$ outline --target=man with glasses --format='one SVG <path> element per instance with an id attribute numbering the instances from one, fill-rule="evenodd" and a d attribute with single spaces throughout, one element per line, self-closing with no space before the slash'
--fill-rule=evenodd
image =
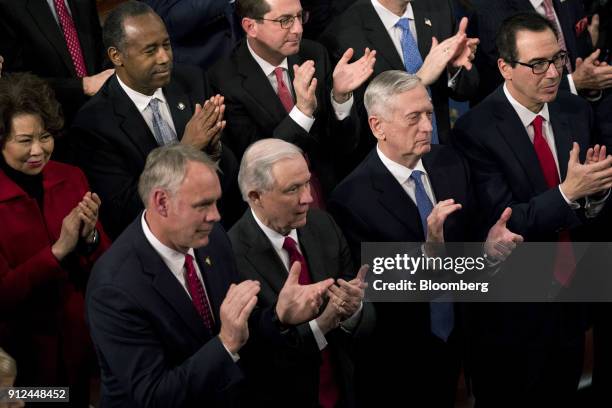
<path id="1" fill-rule="evenodd" d="M 496 35 L 500 57 L 497 64 L 505 83 L 460 119 L 455 126 L 455 140 L 469 161 L 479 205 L 487 223 L 481 226 L 483 234 L 509 205 L 513 210 L 507 227 L 531 242 L 558 242 L 543 268 L 535 267 L 542 259 L 533 259 L 525 272 L 524 285 L 529 288 L 543 273 L 554 288 L 571 287 L 575 265 L 577 260 L 570 242 L 585 240 L 589 225 L 600 212 L 609 194 L 612 174 L 612 158 L 599 146 L 592 147 L 592 114 L 587 101 L 558 88 L 568 53 L 560 48 L 555 28 L 549 20 L 537 13 L 520 13 L 504 21 Z M 572 406 L 582 370 L 585 327 L 584 304 L 504 304 L 498 303 L 470 306 L 470 366 L 477 406 Z M 566 263 L 557 263 L 563 257 Z"/>
<path id="2" fill-rule="evenodd" d="M 352 151 L 358 140 L 356 116 L 350 112 L 353 106 L 352 92 L 372 74 L 376 52 L 367 50 L 362 58 L 349 64 L 353 51 L 349 49 L 333 69 L 325 49 L 317 43 L 302 39 L 303 25 L 308 21 L 308 14 L 303 10 L 299 0 L 238 0 L 236 6 L 246 38 L 227 59 L 222 60 L 209 71 L 209 80 L 215 92 L 222 92 L 225 97 L 227 125 L 223 138 L 239 158 L 251 143 L 264 138 L 276 137 L 297 145 L 304 151 L 313 175 L 312 184 L 314 206 L 320 207 L 323 203 L 323 195 L 332 189 L 336 181 L 333 165 L 342 161 L 342 156 Z"/>

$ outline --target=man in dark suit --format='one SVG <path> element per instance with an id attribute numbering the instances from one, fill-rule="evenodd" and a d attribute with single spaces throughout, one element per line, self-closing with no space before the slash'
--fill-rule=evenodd
<path id="1" fill-rule="evenodd" d="M 377 140 L 377 146 L 365 159 L 332 193 L 329 208 L 347 238 L 355 259 L 359 259 L 361 242 L 400 242 L 425 243 L 422 250 L 426 256 L 431 255 L 430 244 L 471 241 L 472 224 L 478 220 L 472 201 L 469 170 L 463 159 L 451 147 L 431 144 L 433 106 L 419 77 L 394 69 L 381 74 L 370 83 L 365 93 L 365 105 L 368 111 L 371 130 Z M 461 334 L 459 317 L 450 303 L 375 303 L 377 325 L 370 342 L 360 350 L 357 370 L 360 399 L 365 407 L 397 405 L 398 398 L 407 406 L 453 407 L 460 365 Z M 522 238 L 506 229 L 505 223 L 512 211 L 507 210 L 490 230 L 485 245 L 485 253 L 494 259 L 503 259 Z M 496 242 L 506 249 L 501 253 L 496 250 Z"/>
<path id="2" fill-rule="evenodd" d="M 37 0 L 19 1 L 1 0 L 0 5 L 0 52 L 5 58 L 5 72 L 29 71 L 49 81 L 63 109 L 67 122 L 71 122 L 78 109 L 87 101 L 88 97 L 94 95 L 113 72 L 109 70 L 102 71 L 104 54 L 99 18 L 94 0 L 79 0 L 57 1 Z M 67 38 L 71 38 L 72 33 L 76 36 L 75 45 L 69 50 Z M 83 66 L 82 72 L 74 58 L 82 58 Z M 68 16 L 64 20 L 65 10 Z"/>
<path id="3" fill-rule="evenodd" d="M 362 58 L 351 64 L 347 63 L 353 52 L 348 52 L 334 68 L 330 65 L 326 50 L 318 44 L 308 40 L 302 40 L 304 14 L 299 0 L 238 0 L 237 12 L 242 21 L 242 27 L 246 34 L 246 40 L 240 43 L 228 58 L 222 60 L 207 73 L 214 91 L 222 93 L 226 97 L 228 125 L 223 138 L 239 159 L 250 144 L 262 138 L 276 137 L 297 145 L 307 153 L 313 175 L 313 191 L 315 204 L 321 205 L 323 200 L 322 193 L 328 193 L 336 183 L 334 165 L 357 144 L 356 118 L 352 112 L 352 92 L 371 75 L 376 53 L 368 50 Z"/>
<path id="4" fill-rule="evenodd" d="M 349 249 L 342 234 L 331 217 L 323 211 L 308 208 L 312 201 L 309 183 L 310 174 L 301 149 L 280 139 L 263 139 L 249 147 L 242 159 L 239 180 L 241 191 L 250 208 L 234 226 L 229 233 L 236 256 L 241 278 L 259 281 L 262 288 L 258 303 L 263 309 L 275 304 L 292 263 L 297 259 L 303 264 L 301 282 L 317 282 L 332 277 L 338 283 L 330 288 L 330 299 L 319 316 L 297 328 L 305 348 L 299 349 L 274 347 L 264 342 L 253 342 L 245 349 L 244 358 L 247 375 L 251 375 L 248 388 L 254 399 L 250 402 L 255 406 L 278 407 L 290 406 L 301 407 L 351 407 L 356 405 L 351 351 L 355 340 L 366 335 L 373 325 L 371 304 L 363 304 L 365 265 L 356 278 Z"/>
<path id="5" fill-rule="evenodd" d="M 345 48 L 351 47 L 356 50 L 356 57 L 360 57 L 360 51 L 367 47 L 377 50 L 377 59 L 374 69 L 374 76 L 388 70 L 406 70 L 410 73 L 417 74 L 430 89 L 435 114 L 434 131 L 434 143 L 450 144 L 449 97 L 459 100 L 465 100 L 473 94 L 478 84 L 478 74 L 471 64 L 478 40 L 465 38 L 465 27 L 467 20 L 463 20 L 459 33 L 453 10 L 452 2 L 447 0 L 424 1 L 392 0 L 364 0 L 355 4 L 334 21 L 319 39 L 328 48 L 333 60 L 338 59 Z M 370 136 L 362 138 L 354 161 L 359 164 L 372 148 L 374 139 Z M 362 118 L 362 129 L 365 134 L 370 134 L 366 114 L 362 114 L 365 85 L 356 92 L 356 97 Z M 412 62 L 420 59 L 421 65 Z M 432 44 L 432 37 L 437 39 Z M 407 25 L 399 27 L 403 22 Z"/>
<path id="6" fill-rule="evenodd" d="M 234 1 L 228 0 L 143 0 L 152 7 L 165 23 L 170 37 L 176 62 L 201 66 L 202 70 L 207 70 L 219 59 L 228 55 L 234 46 L 241 37 L 242 31 L 234 12 Z"/>
<path id="7" fill-rule="evenodd" d="M 562 83 L 562 87 L 575 93 L 591 96 L 590 89 L 595 91 L 595 98 L 599 91 L 612 85 L 612 67 L 599 64 L 597 60 L 600 54 L 599 50 L 594 52 L 589 32 L 585 13 L 581 0 L 567 0 L 563 1 L 555 0 L 475 0 L 469 32 L 480 39 L 481 43 L 474 62 L 480 75 L 480 82 L 478 92 L 471 101 L 472 106 L 481 101 L 492 92 L 504 81 L 498 70 L 497 61 L 499 54 L 495 41 L 497 31 L 503 20 L 519 12 L 536 12 L 546 17 L 548 8 L 552 6 L 552 10 L 548 12 L 553 14 L 556 20 L 555 25 L 557 30 L 569 57 Z"/>
<path id="8" fill-rule="evenodd" d="M 189 146 L 179 144 L 156 149 L 149 156 L 139 183 L 139 192 L 147 208 L 125 231 L 95 266 L 89 281 L 87 295 L 87 318 L 102 372 L 102 406 L 127 407 L 160 407 L 231 406 L 238 396 L 236 385 L 244 375 L 236 363 L 240 358 L 238 353 L 250 335 L 264 337 L 266 342 L 283 344 L 291 333 L 284 328 L 308 320 L 318 311 L 322 301 L 321 294 L 333 283 L 331 279 L 310 285 L 298 285 L 299 268 L 293 268 L 275 304 L 264 310 L 256 308 L 260 282 L 249 280 L 237 284 L 237 271 L 229 240 L 218 222 L 220 218 L 216 205 L 221 193 L 216 164 L 203 153 Z"/>
<path id="9" fill-rule="evenodd" d="M 173 67 L 170 42 L 163 22 L 145 3 L 129 1 L 119 6 L 108 15 L 104 27 L 104 36 L 109 56 L 116 68 L 116 73 L 83 108 L 75 119 L 70 133 L 77 161 L 86 173 L 93 188 L 106 204 L 100 215 L 111 236 L 116 237 L 144 207 L 136 192 L 137 181 L 148 153 L 157 146 L 178 142 L 192 145 L 207 152 L 220 161 L 223 172 L 223 193 L 230 192 L 226 198 L 231 199 L 231 191 L 237 171 L 237 164 L 230 150 L 222 148 L 219 138 L 225 123 L 223 119 L 223 99 L 218 95 L 206 101 L 207 91 L 202 72 L 197 67 L 183 66 Z M 228 209 L 222 205 L 222 211 Z"/>
<path id="10" fill-rule="evenodd" d="M 455 139 L 471 165 L 475 189 L 485 221 L 484 228 L 488 227 L 508 205 L 513 211 L 508 226 L 529 241 L 559 242 L 556 246 L 566 250 L 548 258 L 556 261 L 566 256 L 564 265 L 550 263 L 546 268 L 527 268 L 526 287 L 537 277 L 547 273 L 547 281 L 562 287 L 572 287 L 567 255 L 575 253 L 568 241 L 588 240 L 587 220 L 598 215 L 609 193 L 612 157 L 603 157 L 599 148 L 589 149 L 593 132 L 592 112 L 585 100 L 558 89 L 567 57 L 559 46 L 554 26 L 544 17 L 536 13 L 520 13 L 506 20 L 500 28 L 497 43 L 500 54 L 497 66 L 506 83 L 456 122 Z M 583 304 L 493 304 L 472 309 L 470 327 L 470 364 L 477 403 L 486 406 L 548 405 L 567 406 L 575 395 L 582 369 L 585 321 Z M 586 153 L 587 162 L 581 165 Z"/>

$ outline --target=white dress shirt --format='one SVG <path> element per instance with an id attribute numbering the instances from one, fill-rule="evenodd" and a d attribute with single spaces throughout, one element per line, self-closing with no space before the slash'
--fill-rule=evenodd
<path id="1" fill-rule="evenodd" d="M 141 217 L 141 224 L 145 237 L 162 260 L 186 292 L 187 296 L 191 299 L 185 278 L 186 269 L 185 266 L 185 254 L 168 247 L 159 241 L 149 228 L 145 218 L 146 211 L 144 211 Z M 206 286 L 203 281 L 201 272 L 197 263 L 194 249 L 191 247 L 187 253 L 193 257 L 195 270 L 198 278 L 202 284 L 205 293 L 205 297 L 212 317 L 215 319 L 207 291 Z M 238 361 L 239 355 L 231 352 L 224 346 L 234 361 Z"/>
<path id="2" fill-rule="evenodd" d="M 129 98 L 135 105 L 153 134 L 155 134 L 153 126 L 153 114 L 152 110 L 149 106 L 150 101 L 155 98 L 159 100 L 158 104 L 161 116 L 168 124 L 176 135 L 176 131 L 170 111 L 169 106 L 161 88 L 158 88 L 153 95 L 146 95 L 138 92 L 129 87 L 116 75 L 119 84 L 126 93 Z M 180 139 L 181 135 L 177 135 L 177 139 Z"/>
<path id="3" fill-rule="evenodd" d="M 503 87 L 504 94 L 516 112 L 527 133 L 532 144 L 534 140 L 534 129 L 532 123 L 536 116 L 541 115 L 544 119 L 542 128 L 544 137 L 552 153 L 556 166 L 559 180 L 562 180 L 557 153 L 554 135 L 547 103 L 544 104 L 540 112 L 534 113 L 519 103 L 509 92 L 506 83 Z M 603 199 L 596 200 L 586 197 L 586 216 L 590 218 L 596 216 L 601 210 L 605 201 L 609 194 L 609 190 L 608 193 Z M 582 207 L 578 202 L 569 200 L 564 193 L 559 185 L 559 191 L 564 199 L 572 209 L 578 209 Z"/>
<path id="4" fill-rule="evenodd" d="M 277 67 L 269 63 L 254 52 L 247 39 L 247 48 L 268 79 L 276 94 L 278 91 L 278 85 L 274 71 Z M 314 124 L 315 119 L 304 114 L 295 105 L 288 116 L 308 133 Z M 337 119 L 342 120 L 350 115 L 350 111 L 353 103 L 353 96 L 341 104 L 337 103 L 331 96 L 331 102 Z M 288 60 L 286 58 L 277 66 L 283 68 L 283 80 L 293 96 L 293 85 L 288 70 L 294 67 L 288 67 Z M 325 84 L 318 83 L 317 86 L 325 86 Z"/>

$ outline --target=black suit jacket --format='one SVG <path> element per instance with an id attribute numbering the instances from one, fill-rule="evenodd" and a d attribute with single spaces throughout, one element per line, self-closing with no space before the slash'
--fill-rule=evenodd
<path id="1" fill-rule="evenodd" d="M 547 188 L 534 148 L 517 114 L 500 88 L 459 119 L 454 129 L 456 142 L 469 161 L 473 176 L 473 181 L 479 208 L 487 220 L 481 227 L 482 235 L 499 217 L 505 207 L 511 207 L 513 212 L 507 228 L 525 237 L 526 241 L 557 242 L 559 230 L 568 229 L 574 241 L 589 241 L 589 231 L 585 225 L 584 209 L 572 210 L 563 198 L 558 188 Z M 582 336 L 586 324 L 583 306 L 574 304 L 523 304 L 492 304 L 474 309 L 471 332 L 475 342 L 491 344 L 506 344 L 523 347 L 535 347 L 574 341 Z M 581 146 L 581 163 L 591 142 L 593 123 L 591 109 L 583 99 L 560 90 L 556 100 L 548 104 L 562 181 L 565 177 L 571 143 L 576 142 Z M 533 260 L 533 268 L 524 268 L 526 289 L 535 281 L 547 279 L 550 284 L 553 275 L 550 257 L 543 256 Z"/>
<path id="2" fill-rule="evenodd" d="M 269 81 L 247 48 L 246 41 L 242 41 L 234 50 L 230 56 L 218 62 L 208 73 L 208 78 L 214 92 L 225 96 L 227 126 L 223 135 L 224 141 L 235 153 L 239 160 L 249 145 L 261 139 L 271 137 L 282 139 L 297 145 L 305 151 L 309 156 L 313 169 L 317 174 L 325 191 L 330 191 L 336 183 L 336 178 L 333 163 L 341 160 L 342 155 L 351 152 L 356 145 L 359 137 L 356 131 L 356 118 L 353 110 L 350 116 L 341 121 L 336 120 L 330 99 L 332 67 L 325 49 L 317 43 L 303 39 L 298 54 L 288 57 L 289 76 L 293 81 L 293 64 L 299 65 L 308 60 L 315 61 L 315 76 L 318 82 L 316 93 L 318 107 L 314 113 L 315 123 L 308 133 L 290 118 Z"/>
<path id="3" fill-rule="evenodd" d="M 300 348 L 276 347 L 260 342 L 251 342 L 243 353 L 249 386 L 252 397 L 251 404 L 259 406 L 280 406 L 313 407 L 318 406 L 319 367 L 321 363 L 321 355 L 308 322 L 296 327 L 299 338 Z M 258 304 L 263 308 L 274 305 L 286 279 L 288 273 L 265 234 L 257 224 L 250 209 L 243 216 L 229 232 L 234 249 L 241 279 L 256 279 L 262 284 Z M 312 209 L 308 214 L 308 224 L 297 230 L 301 249 L 306 259 L 313 282 L 321 281 L 330 277 L 351 280 L 355 274 L 348 247 L 342 234 L 331 217 L 324 212 Z M 342 406 L 355 406 L 351 350 L 355 339 L 368 334 L 373 324 L 373 312 L 369 304 L 364 303 L 359 324 L 352 336 L 339 327 L 326 335 L 332 354 L 337 383 L 342 387 Z"/>
<path id="4" fill-rule="evenodd" d="M 480 75 L 480 82 L 478 92 L 470 102 L 474 105 L 482 100 L 497 88 L 504 81 L 498 69 L 497 62 L 499 55 L 496 44 L 496 36 L 501 23 L 507 18 L 519 12 L 535 12 L 530 0 L 473 0 L 474 5 L 468 28 L 469 35 L 480 38 L 480 42 L 474 62 Z M 553 4 L 560 23 L 572 67 L 575 68 L 575 61 L 577 57 L 584 57 L 590 53 L 592 49 L 589 32 L 585 29 L 580 35 L 576 35 L 575 24 L 586 15 L 582 4 L 579 0 L 567 0 L 563 1 L 553 0 Z M 569 84 L 565 78 L 562 83 L 563 88 L 569 89 Z"/>
<path id="5" fill-rule="evenodd" d="M 0 53 L 4 58 L 3 70 L 7 72 L 29 71 L 49 81 L 62 105 L 68 123 L 74 116 L 78 108 L 86 102 L 87 98 L 83 92 L 82 80 L 77 77 L 61 28 L 54 18 L 46 0 L 24 0 L 20 1 L 0 0 Z M 88 74 L 92 75 L 101 71 L 104 57 L 100 24 L 95 0 L 69 0 L 68 4 L 76 27 Z"/>
<path id="6" fill-rule="evenodd" d="M 77 162 L 87 175 L 93 190 L 99 194 L 104 204 L 101 208 L 101 216 L 110 235 L 116 237 L 134 218 L 143 208 L 137 189 L 138 179 L 144 167 L 147 155 L 158 146 L 152 133 L 137 108 L 118 83 L 117 78 L 113 75 L 101 89 L 82 109 L 77 116 L 70 131 L 70 137 L 73 144 Z M 200 68 L 177 65 L 173 69 L 171 81 L 163 90 L 169 106 L 178 138 L 182 138 L 187 123 L 193 114 L 196 103 L 202 103 L 208 94 Z M 221 177 L 223 191 L 229 190 L 236 173 L 237 164 L 231 152 L 224 148 L 221 163 L 223 173 Z"/>
<path id="7" fill-rule="evenodd" d="M 217 336 L 220 325 L 219 308 L 231 283 L 237 281 L 237 273 L 229 240 L 219 224 L 214 226 L 208 246 L 195 250 L 195 259 L 202 273 L 215 321 L 214 332 L 209 331 L 204 325 L 185 290 L 146 239 L 138 216 L 94 267 L 89 281 L 86 300 L 87 306 L 87 319 L 101 369 L 102 388 L 101 407 L 160 407 L 231 406 L 235 395 L 235 386 L 244 376 Z"/>
<path id="8" fill-rule="evenodd" d="M 361 58 L 366 47 L 377 51 L 376 62 L 371 80 L 383 72 L 389 70 L 406 70 L 403 62 L 376 11 L 369 0 L 361 0 L 348 9 L 334 21 L 319 39 L 328 49 L 333 61 L 338 61 L 344 52 L 351 47 L 355 50 L 354 59 Z M 416 1 L 411 3 L 414 12 L 418 46 L 421 55 L 424 59 L 430 51 L 432 36 L 442 41 L 454 35 L 457 27 L 451 2 L 446 0 L 435 0 L 431 1 Z M 450 97 L 459 100 L 467 100 L 476 89 L 478 82 L 478 72 L 473 68 L 471 71 L 464 70 L 459 76 L 455 89 L 450 89 L 447 85 L 448 76 L 444 72 L 437 81 L 431 85 L 432 99 L 436 115 L 438 134 L 441 143 L 450 143 L 450 125 L 448 99 Z M 364 136 L 361 141 L 357 163 L 359 163 L 375 143 L 375 138 Z M 366 88 L 367 82 L 356 93 L 356 99 L 360 108 L 363 109 L 363 94 Z M 368 124 L 365 120 L 362 124 L 364 135 L 371 135 Z M 360 111 L 360 116 L 365 119 L 367 115 Z M 425 24 L 427 19 L 431 24 Z"/>

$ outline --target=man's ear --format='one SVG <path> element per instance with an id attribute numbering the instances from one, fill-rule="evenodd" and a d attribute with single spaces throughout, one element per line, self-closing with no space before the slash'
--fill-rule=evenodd
<path id="1" fill-rule="evenodd" d="M 250 203 L 258 207 L 261 207 L 261 194 L 258 190 L 253 190 L 248 193 L 249 204 Z"/>
<path id="2" fill-rule="evenodd" d="M 379 117 L 375 115 L 373 115 L 368 117 L 368 122 L 371 130 L 374 136 L 380 141 L 385 140 L 386 138 L 384 134 L 383 124 Z"/>
<path id="3" fill-rule="evenodd" d="M 513 68 L 508 62 L 501 58 L 499 58 L 497 62 L 498 64 L 498 68 L 502 76 L 505 80 L 512 80 Z"/>
<path id="4" fill-rule="evenodd" d="M 113 64 L 115 67 L 122 66 L 123 66 L 123 56 L 121 52 L 118 48 L 114 47 L 109 47 L 107 51 L 107 54 L 110 60 Z"/>
<path id="5" fill-rule="evenodd" d="M 241 21 L 241 25 L 247 37 L 254 38 L 256 38 L 257 34 L 257 21 L 254 19 L 246 17 L 244 17 Z"/>
<path id="6" fill-rule="evenodd" d="M 151 208 L 162 217 L 167 217 L 168 215 L 169 200 L 169 196 L 167 191 L 162 189 L 157 189 L 152 192 L 152 204 Z"/>

